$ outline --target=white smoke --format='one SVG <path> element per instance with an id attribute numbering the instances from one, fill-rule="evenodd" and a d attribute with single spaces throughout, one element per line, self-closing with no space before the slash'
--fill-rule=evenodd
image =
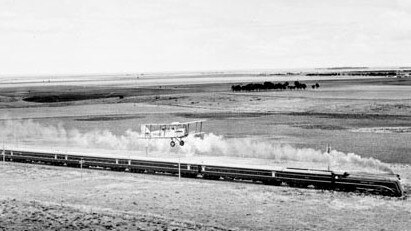
<path id="1" fill-rule="evenodd" d="M 190 136 L 185 140 L 185 145 L 171 148 L 167 139 L 153 139 L 149 140 L 143 139 L 140 133 L 128 129 L 123 135 L 116 135 L 107 130 L 96 130 L 85 132 L 81 132 L 76 129 L 65 129 L 61 123 L 56 126 L 45 125 L 29 120 L 9 120 L 7 119 L 0 122 L 1 135 L 6 142 L 36 143 L 42 145 L 58 145 L 68 147 L 74 147 L 93 148 L 113 150 L 122 150 L 139 151 L 143 152 L 148 148 L 151 152 L 168 153 L 176 153 L 187 156 L 228 156 L 252 158 L 267 159 L 279 161 L 295 161 L 321 163 L 337 165 L 355 165 L 361 167 L 375 169 L 381 171 L 392 173 L 392 170 L 387 165 L 376 159 L 372 158 L 364 158 L 353 153 L 345 153 L 334 150 L 328 153 L 308 148 L 295 148 L 289 145 L 282 145 L 265 141 L 260 141 L 247 138 L 235 138 L 229 139 L 210 133 L 204 135 L 203 139 Z"/>

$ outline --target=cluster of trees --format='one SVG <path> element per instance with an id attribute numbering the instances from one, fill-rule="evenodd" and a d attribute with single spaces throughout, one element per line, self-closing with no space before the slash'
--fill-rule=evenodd
<path id="1" fill-rule="evenodd" d="M 300 83 L 299 81 L 295 81 L 293 86 L 289 84 L 289 82 L 282 83 L 264 82 L 263 84 L 259 83 L 251 83 L 244 85 L 232 85 L 231 87 L 232 91 L 250 91 L 271 90 L 287 90 L 285 89 L 293 90 L 297 89 L 298 90 L 305 90 L 308 86 L 304 83 Z M 319 84 L 317 82 L 315 85 L 312 85 L 312 89 L 319 88 Z"/>
<path id="2" fill-rule="evenodd" d="M 320 87 L 321 86 L 317 83 L 311 86 L 313 87 L 311 88 L 315 89 Z"/>

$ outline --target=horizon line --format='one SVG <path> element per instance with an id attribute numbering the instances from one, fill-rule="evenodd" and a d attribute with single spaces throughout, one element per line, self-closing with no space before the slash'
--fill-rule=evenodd
<path id="1" fill-rule="evenodd" d="M 94 72 L 72 73 L 50 73 L 28 74 L 0 74 L 0 78 L 5 77 L 72 77 L 70 76 L 76 77 L 84 75 L 87 76 L 101 76 L 108 75 L 106 76 L 120 75 L 124 76 L 135 75 L 138 77 L 145 75 L 180 74 L 213 74 L 217 73 L 226 74 L 255 74 L 267 72 L 274 72 L 279 73 L 290 72 L 288 73 L 304 72 L 320 70 L 334 71 L 355 70 L 394 70 L 411 69 L 411 66 L 333 66 L 329 67 L 309 67 L 287 68 L 277 68 L 237 69 L 226 69 L 204 70 L 191 70 L 171 71 L 173 70 L 165 71 L 153 71 L 137 72 L 139 71 L 132 72 L 128 71 L 120 72 L 100 72 L 102 73 Z"/>

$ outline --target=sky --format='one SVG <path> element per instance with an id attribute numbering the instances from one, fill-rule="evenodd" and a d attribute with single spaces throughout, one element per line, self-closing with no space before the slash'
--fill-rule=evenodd
<path id="1" fill-rule="evenodd" d="M 143 0 L 0 0 L 0 75 L 76 74 L 91 73 L 128 73 L 177 71 L 199 71 L 265 69 L 365 66 L 375 67 L 382 66 L 411 66 L 411 1 L 405 0 Z"/>

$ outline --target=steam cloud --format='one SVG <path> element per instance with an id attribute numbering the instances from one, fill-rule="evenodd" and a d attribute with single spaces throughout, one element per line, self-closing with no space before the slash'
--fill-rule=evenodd
<path id="1" fill-rule="evenodd" d="M 186 144 L 181 147 L 177 145 L 175 148 L 170 148 L 168 140 L 152 139 L 149 141 L 142 138 L 141 133 L 130 130 L 128 130 L 122 135 L 116 135 L 107 130 L 97 130 L 86 132 L 81 132 L 76 129 L 66 130 L 62 124 L 55 126 L 45 125 L 29 120 L 22 120 L 18 121 L 6 119 L 0 122 L 1 135 L 4 140 L 10 142 L 16 141 L 28 143 L 32 142 L 43 145 L 61 145 L 67 147 L 74 147 L 93 148 L 113 150 L 122 150 L 139 151 L 143 152 L 148 148 L 151 152 L 170 153 L 177 153 L 187 156 L 200 155 L 223 156 L 230 156 L 266 159 L 282 161 L 296 161 L 322 163 L 332 163 L 335 165 L 355 165 L 361 167 L 374 169 L 385 172 L 392 173 L 392 170 L 387 165 L 376 159 L 372 158 L 364 158 L 358 155 L 351 153 L 347 154 L 334 150 L 329 153 L 325 153 L 321 151 L 308 148 L 297 149 L 289 145 L 283 145 L 275 144 L 265 141 L 258 141 L 250 139 L 228 139 L 211 133 L 205 134 L 203 139 L 190 136 L 186 138 Z"/>

